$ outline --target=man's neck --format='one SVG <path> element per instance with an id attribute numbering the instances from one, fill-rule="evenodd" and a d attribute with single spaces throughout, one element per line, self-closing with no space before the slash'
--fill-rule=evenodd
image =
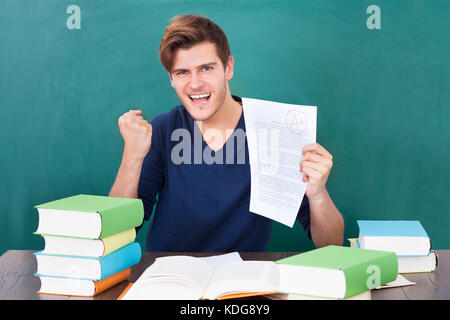
<path id="1" fill-rule="evenodd" d="M 242 110 L 242 106 L 238 102 L 234 100 L 229 91 L 222 106 L 216 113 L 213 117 L 207 120 L 201 122 L 202 134 L 205 130 L 212 129 L 216 129 L 220 131 L 223 131 L 235 128 L 241 116 Z"/>
<path id="2" fill-rule="evenodd" d="M 228 93 L 223 105 L 216 113 L 213 117 L 205 121 L 197 121 L 197 125 L 198 125 L 206 142 L 212 150 L 216 151 L 222 148 L 235 129 L 238 123 L 242 113 L 242 107 L 240 103 L 234 100 L 230 93 Z"/>

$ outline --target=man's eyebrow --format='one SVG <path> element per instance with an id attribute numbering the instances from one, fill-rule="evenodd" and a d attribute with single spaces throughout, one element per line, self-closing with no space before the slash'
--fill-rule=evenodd
<path id="1" fill-rule="evenodd" d="M 179 68 L 180 69 L 172 69 L 171 73 L 175 73 L 181 71 L 187 71 L 187 69 L 183 69 Z"/>
<path id="2" fill-rule="evenodd" d="M 199 66 L 199 68 L 205 67 L 208 66 L 213 66 L 217 65 L 217 62 L 209 62 L 211 63 L 206 63 Z"/>
<path id="3" fill-rule="evenodd" d="M 208 62 L 210 63 L 206 63 L 198 66 L 197 68 L 202 68 L 208 66 L 213 66 L 217 65 L 217 62 Z M 173 69 L 171 73 L 176 73 L 182 71 L 189 71 L 186 69 L 180 68 L 178 69 Z"/>

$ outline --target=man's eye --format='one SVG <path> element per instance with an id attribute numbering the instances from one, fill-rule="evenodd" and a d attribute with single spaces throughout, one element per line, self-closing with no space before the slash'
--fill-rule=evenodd
<path id="1" fill-rule="evenodd" d="M 203 67 L 202 69 L 203 71 L 207 71 L 212 70 L 212 67 L 206 66 L 208 67 Z"/>
<path id="2" fill-rule="evenodd" d="M 180 76 L 188 74 L 187 73 L 187 71 L 179 71 L 175 73 L 177 74 L 175 75 Z"/>

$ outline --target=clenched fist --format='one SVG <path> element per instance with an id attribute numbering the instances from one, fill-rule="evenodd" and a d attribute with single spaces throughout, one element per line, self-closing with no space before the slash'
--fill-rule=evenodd
<path id="1" fill-rule="evenodd" d="M 152 135 L 152 125 L 142 117 L 142 110 L 131 110 L 119 117 L 118 122 L 120 131 L 125 143 L 124 152 L 127 156 L 134 158 L 138 160 L 143 160 L 149 151 L 150 150 Z"/>

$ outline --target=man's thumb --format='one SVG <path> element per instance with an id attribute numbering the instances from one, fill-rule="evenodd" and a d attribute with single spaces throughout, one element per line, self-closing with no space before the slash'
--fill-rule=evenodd
<path id="1" fill-rule="evenodd" d="M 142 110 L 141 109 L 133 110 L 135 109 L 130 109 L 129 111 L 138 115 L 141 115 L 142 114 Z"/>

